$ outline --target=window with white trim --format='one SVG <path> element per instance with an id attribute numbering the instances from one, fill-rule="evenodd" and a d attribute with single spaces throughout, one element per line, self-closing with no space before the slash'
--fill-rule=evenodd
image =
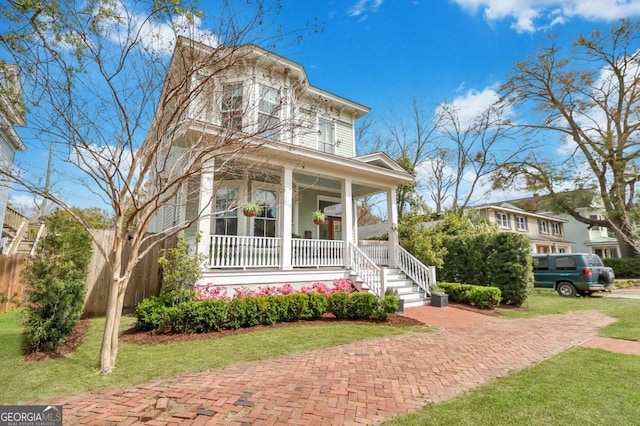
<path id="1" fill-rule="evenodd" d="M 259 135 L 270 139 L 276 140 L 280 140 L 280 113 L 281 99 L 279 91 L 276 89 L 260 84 L 259 89 L 258 118 L 258 131 Z"/>
<path id="2" fill-rule="evenodd" d="M 239 195 L 239 187 L 222 187 L 217 190 L 215 196 L 215 215 L 213 218 L 214 224 L 214 233 L 217 235 L 238 235 L 238 210 L 237 210 Z"/>
<path id="3" fill-rule="evenodd" d="M 528 229 L 528 225 L 527 218 L 523 216 L 515 216 L 515 219 L 516 229 L 520 231 L 527 231 Z"/>
<path id="4" fill-rule="evenodd" d="M 496 222 L 500 227 L 505 228 L 510 228 L 509 218 L 509 214 L 505 213 L 497 212 L 495 215 Z"/>
<path id="5" fill-rule="evenodd" d="M 551 229 L 553 234 L 556 235 L 562 235 L 562 227 L 560 223 L 552 222 L 551 225 Z"/>
<path id="6" fill-rule="evenodd" d="M 243 118 L 243 88 L 242 83 L 235 83 L 231 84 L 224 84 L 223 89 L 221 109 L 221 125 L 226 128 L 239 131 L 243 130 L 242 116 Z"/>
<path id="7" fill-rule="evenodd" d="M 322 152 L 333 154 L 337 153 L 336 152 L 335 133 L 335 126 L 333 121 L 322 118 L 318 118 L 318 150 Z"/>
<path id="8" fill-rule="evenodd" d="M 254 194 L 254 202 L 258 204 L 262 209 L 261 213 L 253 218 L 253 235 L 259 237 L 276 237 L 277 221 L 277 205 L 278 199 L 276 190 L 262 189 L 257 189 Z"/>
<path id="9" fill-rule="evenodd" d="M 538 219 L 539 234 L 548 234 L 549 232 L 548 226 L 548 222 L 545 220 Z"/>

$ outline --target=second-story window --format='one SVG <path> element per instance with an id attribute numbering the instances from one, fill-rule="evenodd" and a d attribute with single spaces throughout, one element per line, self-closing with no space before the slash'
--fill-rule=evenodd
<path id="1" fill-rule="evenodd" d="M 263 85 L 259 85 L 259 92 L 258 117 L 258 132 L 260 136 L 275 140 L 279 140 L 280 136 L 280 110 L 281 102 L 280 95 L 277 89 Z"/>
<path id="2" fill-rule="evenodd" d="M 241 83 L 237 83 L 233 84 L 225 84 L 223 87 L 223 92 L 221 110 L 221 123 L 223 127 L 234 130 L 241 131 L 243 127 L 242 119 L 243 115 L 243 88 Z"/>
<path id="3" fill-rule="evenodd" d="M 328 119 L 318 118 L 318 134 L 319 144 L 318 149 L 323 152 L 333 154 L 335 154 L 335 147 L 336 149 L 334 130 L 334 123 Z"/>
<path id="4" fill-rule="evenodd" d="M 524 231 L 528 230 L 527 218 L 523 216 L 517 216 L 515 217 L 516 229 L 520 231 Z"/>
<path id="5" fill-rule="evenodd" d="M 510 228 L 509 219 L 509 215 L 505 213 L 496 213 L 495 218 L 496 216 L 496 223 L 501 227 L 506 228 Z"/>
<path id="6" fill-rule="evenodd" d="M 538 220 L 539 232 L 541 234 L 548 234 L 549 232 L 548 225 L 547 221 L 543 220 Z"/>
<path id="7" fill-rule="evenodd" d="M 562 229 L 561 224 L 557 223 L 551 223 L 551 225 L 552 233 L 555 235 L 562 235 Z"/>

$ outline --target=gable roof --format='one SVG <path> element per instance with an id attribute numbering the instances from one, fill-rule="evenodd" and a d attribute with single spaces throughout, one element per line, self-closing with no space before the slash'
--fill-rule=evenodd
<path id="1" fill-rule="evenodd" d="M 531 212 L 517 207 L 507 201 L 502 203 L 490 204 L 475 206 L 474 209 L 500 210 L 509 212 L 515 214 L 519 214 L 537 218 L 558 221 L 556 222 L 568 223 L 568 220 L 560 218 L 555 216 L 544 214 Z"/>
<path id="2" fill-rule="evenodd" d="M 386 153 L 382 152 L 373 153 L 354 157 L 354 159 L 362 162 L 395 171 L 402 172 L 407 172 L 400 165 L 389 157 Z"/>

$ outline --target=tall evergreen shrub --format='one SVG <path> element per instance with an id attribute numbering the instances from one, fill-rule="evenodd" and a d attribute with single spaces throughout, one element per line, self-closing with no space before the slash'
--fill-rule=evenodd
<path id="1" fill-rule="evenodd" d="M 57 211 L 44 219 L 48 234 L 40 241 L 35 255 L 28 260 L 23 271 L 23 281 L 26 286 L 27 295 L 26 299 L 25 342 L 26 349 L 31 352 L 52 350 L 65 341 L 78 323 L 82 313 L 89 264 L 92 253 L 92 241 L 87 231 L 65 212 Z"/>

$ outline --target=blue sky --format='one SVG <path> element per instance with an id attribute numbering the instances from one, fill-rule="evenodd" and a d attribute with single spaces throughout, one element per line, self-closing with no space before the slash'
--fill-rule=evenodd
<path id="1" fill-rule="evenodd" d="M 547 43 L 548 34 L 555 33 L 568 44 L 579 34 L 585 34 L 596 28 L 606 29 L 619 18 L 640 16 L 640 1 L 606 0 L 355 0 L 307 2 L 301 9 L 300 2 L 289 0 L 285 2 L 280 19 L 284 28 L 299 28 L 314 18 L 324 23 L 324 32 L 303 36 L 301 43 L 291 45 L 283 44 L 278 53 L 302 64 L 307 71 L 311 84 L 371 107 L 373 114 L 384 114 L 391 108 L 403 108 L 416 96 L 427 107 L 462 97 L 473 103 L 482 103 L 488 92 L 502 82 L 514 63 Z"/>
<path id="2" fill-rule="evenodd" d="M 560 40 L 569 43 L 579 34 L 585 34 L 595 28 L 606 29 L 622 17 L 637 18 L 640 14 L 640 0 L 345 0 L 304 2 L 291 0 L 283 0 L 282 11 L 269 23 L 272 29 L 279 25 L 285 33 L 302 34 L 301 41 L 295 42 L 292 36 L 281 41 L 276 52 L 303 65 L 312 85 L 371 107 L 373 116 L 382 117 L 392 109 L 398 112 L 407 107 L 415 96 L 427 110 L 443 102 L 456 102 L 464 110 L 474 112 L 484 109 L 496 96 L 495 90 L 515 63 L 548 43 L 547 36 L 556 32 Z M 34 163 L 41 159 L 43 171 L 46 167 L 47 147 L 30 146 L 27 152 L 19 155 L 17 160 L 29 158 Z M 322 31 L 317 33 L 304 32 L 306 22 L 321 21 Z M 216 11 L 206 9 L 217 1 L 202 0 L 200 4 L 206 14 L 215 15 Z M 77 204 L 84 206 L 97 204 L 75 192 Z M 206 29 L 206 18 L 201 29 Z"/>

